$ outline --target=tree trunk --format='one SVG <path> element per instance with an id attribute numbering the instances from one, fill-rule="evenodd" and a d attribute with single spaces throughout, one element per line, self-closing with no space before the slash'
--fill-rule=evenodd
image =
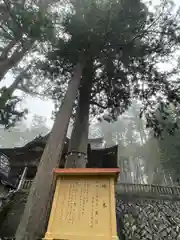
<path id="1" fill-rule="evenodd" d="M 92 84 L 93 67 L 92 62 L 91 62 L 86 65 L 88 66 L 84 68 L 82 86 L 81 84 L 78 106 L 74 125 L 69 146 L 67 159 L 65 165 L 66 168 L 85 168 L 87 163 L 87 148 L 88 144 L 89 122 L 89 115 L 90 99 Z"/>
<path id="2" fill-rule="evenodd" d="M 60 162 L 65 139 L 69 122 L 72 112 L 73 105 L 76 97 L 77 90 L 79 86 L 82 73 L 82 67 L 79 63 L 75 69 L 74 75 L 71 80 L 69 84 L 67 92 L 56 119 L 48 141 L 42 156 L 35 179 L 31 188 L 28 199 L 23 216 L 22 215 L 21 221 L 17 230 L 15 240 L 35 240 L 39 238 L 42 238 L 45 233 L 46 227 L 52 196 L 54 190 L 53 177 L 53 168 L 59 167 Z"/>

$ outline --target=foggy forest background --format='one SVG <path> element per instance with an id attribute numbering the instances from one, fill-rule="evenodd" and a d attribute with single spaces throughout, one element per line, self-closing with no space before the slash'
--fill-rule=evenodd
<path id="1" fill-rule="evenodd" d="M 155 184 L 170 185 L 178 183 L 178 179 L 173 179 L 173 175 L 177 176 L 176 167 L 178 163 L 180 155 L 180 130 L 177 130 L 173 136 L 172 136 L 165 132 L 161 138 L 154 137 L 153 131 L 146 128 L 146 123 L 144 119 L 139 118 L 139 111 L 141 106 L 136 102 L 134 102 L 131 108 L 121 116 L 120 116 L 116 122 L 110 123 L 104 120 L 92 122 L 90 126 L 90 133 L 89 138 L 97 138 L 102 137 L 104 141 L 100 147 L 104 148 L 118 145 L 118 163 L 122 171 L 120 181 L 128 183 Z M 17 123 L 16 126 L 8 130 L 4 130 L 4 126 L 0 128 L 0 148 L 10 148 L 23 146 L 37 137 L 46 135 L 50 131 L 50 127 L 46 122 L 46 118 L 42 116 L 34 115 L 31 121 L 25 120 Z M 68 136 L 71 132 L 71 125 L 69 126 Z"/>

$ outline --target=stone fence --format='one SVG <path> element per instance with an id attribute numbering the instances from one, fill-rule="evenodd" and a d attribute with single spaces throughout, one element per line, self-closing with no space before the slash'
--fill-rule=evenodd
<path id="1" fill-rule="evenodd" d="M 180 200 L 180 187 L 174 186 L 166 186 L 154 185 L 132 184 L 118 183 L 116 186 L 116 193 L 121 195 L 123 199 L 124 197 L 129 198 L 136 197 L 152 199 L 159 199 L 176 200 Z"/>
<path id="2" fill-rule="evenodd" d="M 23 190 L 28 191 L 29 191 L 30 188 L 32 184 L 33 180 L 25 180 L 22 185 L 22 190 L 25 191 Z"/>
<path id="3" fill-rule="evenodd" d="M 180 187 L 174 186 L 164 186 L 156 185 L 136 184 L 132 184 L 118 183 L 116 186 L 116 190 L 117 194 L 121 194 L 124 197 L 141 196 L 139 197 L 146 198 L 152 198 L 152 199 L 160 197 L 160 198 L 172 200 L 180 200 Z M 32 182 L 32 180 L 25 180 L 22 186 L 22 190 L 26 190 L 25 191 L 30 189 Z"/>

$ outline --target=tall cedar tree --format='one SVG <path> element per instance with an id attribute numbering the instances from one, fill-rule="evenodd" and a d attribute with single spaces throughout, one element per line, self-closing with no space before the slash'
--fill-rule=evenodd
<path id="1" fill-rule="evenodd" d="M 36 176 L 30 191 L 25 209 L 16 233 L 15 239 L 18 240 L 33 239 L 37 239 L 42 238 L 45 232 L 45 228 L 47 223 L 48 216 L 51 203 L 51 199 L 54 192 L 53 177 L 53 169 L 58 167 L 60 161 L 68 127 L 73 107 L 74 102 L 76 97 L 77 90 L 79 87 L 82 73 L 83 65 L 81 62 L 74 68 L 74 74 L 72 74 L 72 79 L 69 83 L 67 91 L 64 99 L 58 114 L 57 115 L 54 125 L 42 156 L 40 162 Z"/>
<path id="2" fill-rule="evenodd" d="M 179 153 L 180 155 L 179 148 L 179 144 L 180 132 L 179 128 L 180 124 L 179 115 L 179 108 L 172 104 L 166 104 L 160 103 L 155 113 L 154 121 L 157 121 L 156 126 L 158 126 L 158 132 L 157 130 L 153 132 L 157 138 L 156 141 L 157 147 L 159 150 L 159 154 L 160 170 L 165 172 L 166 174 L 167 175 L 171 177 L 171 181 L 175 184 L 179 185 L 180 181 L 180 174 Z M 147 144 L 154 137 L 152 136 L 148 140 Z"/>
<path id="3" fill-rule="evenodd" d="M 65 41 L 63 38 L 58 41 L 53 51 L 48 54 L 49 73 L 55 75 L 61 75 L 61 82 L 58 81 L 53 91 L 54 98 L 59 100 L 62 95 L 61 88 L 63 79 L 65 84 L 72 67 L 76 62 L 79 55 L 83 53 L 87 60 L 86 70 L 82 79 L 82 83 L 77 98 L 79 117 L 77 113 L 72 136 L 69 152 L 82 152 L 84 157 L 87 150 L 87 137 L 88 133 L 87 129 L 82 130 L 83 126 L 87 128 L 88 124 L 82 122 L 88 119 L 89 113 L 87 109 L 94 115 L 101 113 L 106 109 L 114 120 L 130 106 L 133 98 L 143 101 L 143 108 L 140 114 L 144 113 L 148 121 L 148 127 L 153 127 L 158 131 L 158 125 L 153 122 L 154 113 L 159 100 L 155 95 L 159 95 L 164 103 L 179 102 L 178 92 L 179 86 L 176 81 L 172 79 L 178 71 L 176 67 L 169 71 L 160 71 L 158 67 L 158 62 L 164 62 L 171 58 L 177 49 L 179 49 L 180 35 L 179 37 L 180 29 L 178 23 L 180 16 L 177 10 L 177 14 L 173 14 L 173 5 L 170 1 L 163 3 L 157 8 L 155 13 L 150 12 L 145 4 L 138 0 L 132 1 L 95 1 L 97 0 L 85 1 L 71 1 L 72 7 L 65 17 L 63 25 L 64 29 L 64 33 L 67 37 Z M 91 87 L 90 97 L 83 93 L 87 87 Z M 82 94 L 87 99 L 81 102 Z M 71 162 L 66 165 L 69 166 L 73 163 Z M 75 156 L 70 157 L 67 159 L 71 159 Z"/>

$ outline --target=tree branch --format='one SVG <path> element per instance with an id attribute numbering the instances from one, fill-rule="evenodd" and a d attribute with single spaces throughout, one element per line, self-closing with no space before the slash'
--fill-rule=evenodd
<path id="1" fill-rule="evenodd" d="M 109 106 L 104 106 L 94 101 L 90 101 L 91 106 L 92 105 L 95 105 L 103 109 L 107 109 L 108 107 Z"/>
<path id="2" fill-rule="evenodd" d="M 9 51 L 16 45 L 17 41 L 15 40 L 16 39 L 12 40 L 8 43 L 6 47 L 5 46 L 0 56 L 0 58 L 4 60 L 5 58 L 5 61 L 8 57 Z"/>

